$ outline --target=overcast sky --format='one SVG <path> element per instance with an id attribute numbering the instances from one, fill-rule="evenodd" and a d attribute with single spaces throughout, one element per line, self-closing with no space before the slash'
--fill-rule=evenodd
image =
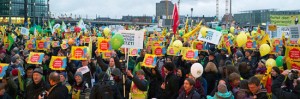
<path id="1" fill-rule="evenodd" d="M 56 17 L 60 15 L 65 13 L 69 16 L 72 12 L 74 18 L 75 13 L 78 17 L 79 13 L 80 15 L 85 18 L 87 14 L 89 18 L 95 18 L 97 13 L 98 17 L 99 15 L 102 17 L 120 18 L 125 15 L 133 15 L 140 16 L 144 15 L 153 16 L 155 15 L 156 5 L 157 1 L 158 2 L 162 0 L 50 0 L 50 11 L 55 14 Z M 266 9 L 290 10 L 300 10 L 300 0 L 233 0 L 232 7 L 232 13 L 238 13 L 241 11 L 247 10 Z M 186 15 L 191 13 L 190 9 L 193 8 L 193 16 L 203 16 L 201 15 L 210 16 L 216 16 L 216 0 L 181 0 L 179 13 L 182 15 Z M 220 16 L 225 14 L 225 0 L 220 0 L 219 6 Z M 179 1 L 178 0 L 168 0 L 174 3 Z"/>

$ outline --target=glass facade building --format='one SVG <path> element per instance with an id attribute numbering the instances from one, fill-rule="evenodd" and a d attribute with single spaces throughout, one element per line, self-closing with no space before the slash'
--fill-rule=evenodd
<path id="1" fill-rule="evenodd" d="M 1 0 L 0 3 L 0 24 L 6 24 L 8 19 L 10 17 L 13 24 L 19 24 L 19 21 L 22 20 L 24 21 L 24 16 L 26 15 L 26 11 L 25 10 L 24 5 L 27 5 L 27 13 L 28 19 L 31 19 L 31 23 L 34 22 L 37 24 L 39 24 L 41 23 L 43 19 L 48 17 L 48 9 L 49 7 L 48 2 L 50 1 L 46 0 L 27 0 L 27 4 L 25 4 L 25 0 Z"/>

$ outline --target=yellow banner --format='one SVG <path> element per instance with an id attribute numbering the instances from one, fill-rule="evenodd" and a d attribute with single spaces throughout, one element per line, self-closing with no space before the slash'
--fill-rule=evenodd
<path id="1" fill-rule="evenodd" d="M 179 49 L 175 47 L 168 47 L 167 51 L 167 55 L 179 56 L 180 54 L 180 49 Z"/>
<path id="2" fill-rule="evenodd" d="M 45 41 L 43 40 L 36 40 L 37 51 L 38 50 L 45 50 L 45 43 L 44 45 Z"/>
<path id="3" fill-rule="evenodd" d="M 139 50 L 139 49 L 138 49 L 133 48 L 129 49 L 129 56 L 138 56 Z"/>
<path id="4" fill-rule="evenodd" d="M 300 61 L 300 47 L 288 46 L 286 46 L 286 48 L 285 55 L 287 56 L 285 56 L 287 60 L 294 61 Z"/>
<path id="5" fill-rule="evenodd" d="M 72 46 L 71 51 L 71 58 L 69 59 L 74 60 L 87 60 L 87 56 L 86 56 L 88 51 L 86 46 Z"/>
<path id="6" fill-rule="evenodd" d="M 203 46 L 204 48 L 203 43 L 202 41 L 193 41 L 192 46 L 193 44 L 193 49 L 196 49 L 200 51 L 203 50 Z"/>
<path id="7" fill-rule="evenodd" d="M 272 24 L 274 24 L 278 26 L 285 26 L 294 25 L 295 23 L 296 18 L 300 18 L 300 15 L 270 15 L 270 19 Z"/>
<path id="8" fill-rule="evenodd" d="M 152 50 L 152 54 L 158 56 L 164 56 L 165 52 L 164 54 L 165 50 L 164 52 L 165 48 L 161 46 L 153 46 Z"/>
<path id="9" fill-rule="evenodd" d="M 110 47 L 109 40 L 110 39 L 98 38 L 98 43 L 97 41 L 98 46 L 98 50 L 97 48 L 98 53 L 101 52 L 105 52 L 109 51 Z"/>
<path id="10" fill-rule="evenodd" d="M 146 54 L 143 61 L 142 66 L 148 67 L 151 68 L 155 68 L 157 60 L 157 56 L 156 55 Z"/>
<path id="11" fill-rule="evenodd" d="M 65 70 L 65 69 L 67 65 L 67 58 L 62 56 L 52 56 L 50 61 L 49 68 L 51 68 L 53 70 Z"/>
<path id="12" fill-rule="evenodd" d="M 42 53 L 30 52 L 27 62 L 29 64 L 42 64 L 42 61 L 44 57 L 44 53 Z"/>
<path id="13" fill-rule="evenodd" d="M 198 50 L 192 49 L 186 49 L 186 50 L 183 55 L 183 59 L 186 60 L 198 60 Z"/>
<path id="14" fill-rule="evenodd" d="M 25 49 L 30 50 L 36 49 L 36 45 L 33 43 L 32 43 L 31 39 L 29 42 L 28 40 L 25 44 Z"/>

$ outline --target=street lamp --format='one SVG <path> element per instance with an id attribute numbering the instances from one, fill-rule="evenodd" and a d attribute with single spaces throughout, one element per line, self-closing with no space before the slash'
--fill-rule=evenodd
<path id="1" fill-rule="evenodd" d="M 192 19 L 193 8 L 191 8 L 191 26 L 192 28 L 192 23 L 193 17 Z"/>
<path id="2" fill-rule="evenodd" d="M 11 25 L 12 24 L 11 15 L 12 14 L 11 11 L 11 1 L 9 1 L 9 24 Z"/>

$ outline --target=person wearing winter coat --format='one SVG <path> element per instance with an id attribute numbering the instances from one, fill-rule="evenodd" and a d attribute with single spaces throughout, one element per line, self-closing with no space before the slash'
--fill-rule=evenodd
<path id="1" fill-rule="evenodd" d="M 272 85 L 272 89 L 271 87 L 272 91 L 273 95 L 274 95 L 279 99 L 300 99 L 300 78 L 294 79 L 294 84 L 293 82 L 294 87 L 292 91 L 293 92 L 288 92 L 283 90 L 281 87 L 282 83 L 284 82 L 285 78 L 289 73 L 289 72 L 290 71 L 286 70 L 284 71 L 280 74 L 278 76 L 274 81 L 273 79 Z"/>
<path id="2" fill-rule="evenodd" d="M 256 76 L 252 76 L 254 77 L 249 78 L 248 82 L 248 86 L 251 93 L 251 96 L 256 99 L 266 99 L 268 98 L 267 94 L 267 90 L 262 88 L 261 83 L 260 85 L 260 81 Z"/>
<path id="3" fill-rule="evenodd" d="M 204 71 L 204 75 L 203 75 L 206 80 L 208 85 L 206 86 L 208 86 L 207 91 L 207 93 L 212 93 L 210 92 L 214 89 L 215 83 L 217 79 L 216 80 L 218 71 L 217 68 L 217 66 L 212 62 L 208 62 L 206 66 Z"/>
<path id="4" fill-rule="evenodd" d="M 194 88 L 195 81 L 194 80 L 190 78 L 186 78 L 184 82 L 184 86 L 183 84 L 184 88 L 184 90 L 181 94 L 180 92 L 179 98 L 178 96 L 177 99 L 201 99 L 200 95 Z"/>
<path id="5" fill-rule="evenodd" d="M 0 84 L 0 99 L 14 99 L 6 92 L 5 88 L 5 84 L 1 83 Z"/>
<path id="6" fill-rule="evenodd" d="M 157 65 L 155 68 L 151 68 L 150 71 L 146 68 L 143 66 L 142 68 L 146 75 L 147 76 L 149 77 L 149 86 L 148 95 L 148 99 L 155 98 L 159 98 L 161 95 L 162 89 L 161 91 L 160 85 L 162 84 L 163 80 L 161 75 L 158 70 L 158 69 Z"/>
<path id="7" fill-rule="evenodd" d="M 231 91 L 228 91 L 227 88 L 226 84 L 222 83 L 218 85 L 218 92 L 215 93 L 214 96 L 207 96 L 207 99 L 234 99 L 234 96 Z"/>
<path id="8" fill-rule="evenodd" d="M 247 80 L 243 80 L 241 81 L 239 86 L 241 86 L 237 89 L 233 90 L 234 95 L 236 99 L 252 99 L 252 97 L 250 97 L 250 93 L 248 85 L 248 81 Z"/>
<path id="9" fill-rule="evenodd" d="M 80 99 L 80 96 L 81 98 L 84 94 L 85 92 L 86 94 L 86 90 L 88 87 L 87 88 L 88 84 L 89 83 L 87 83 L 83 80 L 83 76 L 81 72 L 76 72 L 74 76 L 75 77 L 75 81 L 76 81 L 72 87 L 71 91 L 72 93 L 72 99 Z"/>
<path id="10" fill-rule="evenodd" d="M 43 72 L 41 68 L 35 68 L 33 72 L 33 83 L 30 84 L 27 88 L 25 92 L 25 99 L 38 99 L 38 96 L 44 92 L 49 89 L 50 86 L 44 81 L 42 80 L 42 76 Z"/>
<path id="11" fill-rule="evenodd" d="M 51 74 L 50 72 L 49 79 L 50 85 L 52 86 L 48 91 L 47 89 L 47 93 L 46 98 L 49 99 L 60 99 L 58 98 L 64 99 L 68 99 L 69 97 L 68 91 L 67 87 L 60 82 L 60 77 L 58 73 L 54 72 L 52 72 Z M 38 97 L 42 98 L 41 95 Z"/>
<path id="12" fill-rule="evenodd" d="M 145 99 L 147 98 L 148 82 L 145 78 L 145 74 L 143 70 L 139 70 L 137 71 L 135 76 L 130 72 L 132 71 L 127 71 L 128 80 L 127 78 L 126 83 L 127 92 L 129 92 L 129 94 L 127 95 L 129 98 L 130 99 Z"/>
<path id="13" fill-rule="evenodd" d="M 165 72 L 166 75 L 165 80 L 162 84 L 161 87 L 163 91 L 162 95 L 162 99 L 176 99 L 176 98 L 178 95 L 179 85 L 177 76 L 173 73 L 174 69 L 174 67 L 175 67 L 173 63 L 168 62 L 164 64 L 164 68 Z"/>

